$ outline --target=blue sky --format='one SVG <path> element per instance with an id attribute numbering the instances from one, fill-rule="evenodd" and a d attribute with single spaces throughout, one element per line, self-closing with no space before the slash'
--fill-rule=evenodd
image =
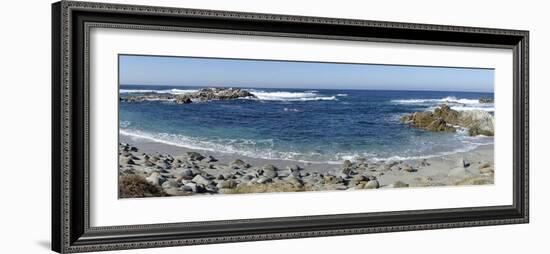
<path id="1" fill-rule="evenodd" d="M 120 84 L 147 85 L 194 86 L 278 88 L 331 89 L 364 89 L 387 90 L 416 90 L 493 92 L 494 70 L 490 69 L 455 68 L 385 65 L 357 64 L 347 64 L 277 61 L 247 60 L 212 58 L 202 58 L 147 56 L 119 55 Z"/>

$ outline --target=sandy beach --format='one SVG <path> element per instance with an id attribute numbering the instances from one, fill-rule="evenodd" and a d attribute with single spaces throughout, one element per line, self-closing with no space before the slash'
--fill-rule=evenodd
<path id="1" fill-rule="evenodd" d="M 120 148 L 119 174 L 121 181 L 126 181 L 120 187 L 137 186 L 138 191 L 121 189 L 121 197 L 136 197 L 205 194 L 231 194 L 265 192 L 372 189 L 385 188 L 471 185 L 494 184 L 494 152 L 493 145 L 482 145 L 470 151 L 437 157 L 413 160 L 395 161 L 371 161 L 359 159 L 355 161 L 343 161 L 339 164 L 317 163 L 310 163 L 288 160 L 278 160 L 254 158 L 233 154 L 193 149 L 158 142 L 148 139 L 120 134 Z M 136 180 L 143 180 L 137 184 L 130 182 Z"/>

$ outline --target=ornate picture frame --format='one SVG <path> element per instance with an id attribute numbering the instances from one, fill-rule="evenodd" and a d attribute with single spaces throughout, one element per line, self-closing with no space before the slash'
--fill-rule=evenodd
<path id="1" fill-rule="evenodd" d="M 62 1 L 52 4 L 52 250 L 63 253 L 161 247 L 245 241 L 250 241 L 418 230 L 525 223 L 529 222 L 529 31 L 358 20 L 219 11 L 99 3 Z M 99 28 L 185 32 L 197 32 L 282 37 L 412 44 L 427 45 L 509 49 L 513 51 L 513 112 L 503 112 L 513 116 L 513 205 L 358 213 L 210 221 L 108 226 L 96 227 L 90 225 L 90 166 L 89 130 L 90 126 L 89 61 L 90 48 L 89 33 L 91 28 Z"/>

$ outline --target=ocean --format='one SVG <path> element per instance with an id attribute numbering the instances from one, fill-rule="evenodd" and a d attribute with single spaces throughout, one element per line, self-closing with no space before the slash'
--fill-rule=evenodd
<path id="1" fill-rule="evenodd" d="M 432 109 L 443 103 L 449 103 L 454 110 L 484 110 L 494 114 L 493 103 L 479 104 L 478 98 L 494 98 L 493 93 L 434 91 L 331 90 L 286 89 L 278 88 L 245 88 L 258 98 L 200 102 L 179 105 L 172 102 L 159 100 L 135 103 L 119 102 L 119 133 L 126 135 L 144 138 L 168 144 L 195 149 L 207 150 L 257 158 L 291 160 L 314 163 L 339 163 L 346 159 L 354 160 L 360 157 L 373 161 L 418 159 L 434 157 L 472 150 L 481 145 L 493 144 L 493 137 L 470 137 L 465 129 L 454 133 L 435 133 L 417 129 L 401 123 L 398 118 L 404 114 Z M 179 87 L 120 85 L 120 97 L 152 91 L 178 94 L 197 91 L 199 87 Z"/>

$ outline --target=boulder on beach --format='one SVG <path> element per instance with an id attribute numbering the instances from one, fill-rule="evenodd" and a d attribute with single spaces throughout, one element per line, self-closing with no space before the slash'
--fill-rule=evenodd
<path id="1" fill-rule="evenodd" d="M 147 182 L 148 182 L 156 186 L 161 186 L 166 180 L 166 178 L 162 176 L 159 172 L 152 172 L 150 176 L 146 178 Z"/>
<path id="2" fill-rule="evenodd" d="M 205 185 L 209 185 L 211 182 L 210 180 L 201 175 L 197 175 L 191 180 L 196 183 Z"/>
<path id="3" fill-rule="evenodd" d="M 367 182 L 361 187 L 364 189 L 376 189 L 380 187 L 379 182 L 376 180 L 371 180 Z"/>
<path id="4" fill-rule="evenodd" d="M 239 168 L 250 168 L 250 164 L 249 164 L 244 161 L 240 159 L 237 159 L 232 162 L 231 163 L 232 166 Z"/>
<path id="5" fill-rule="evenodd" d="M 130 165 L 134 165 L 136 164 L 132 158 L 130 157 L 124 157 L 120 158 L 120 164 Z"/>
<path id="6" fill-rule="evenodd" d="M 190 151 L 186 153 L 188 157 L 192 160 L 197 160 L 199 161 L 204 159 L 205 157 L 199 153 Z"/>
<path id="7" fill-rule="evenodd" d="M 217 186 L 217 188 L 222 189 L 231 189 L 236 187 L 237 186 L 237 182 L 235 180 L 231 179 L 227 180 L 218 181 Z"/>

